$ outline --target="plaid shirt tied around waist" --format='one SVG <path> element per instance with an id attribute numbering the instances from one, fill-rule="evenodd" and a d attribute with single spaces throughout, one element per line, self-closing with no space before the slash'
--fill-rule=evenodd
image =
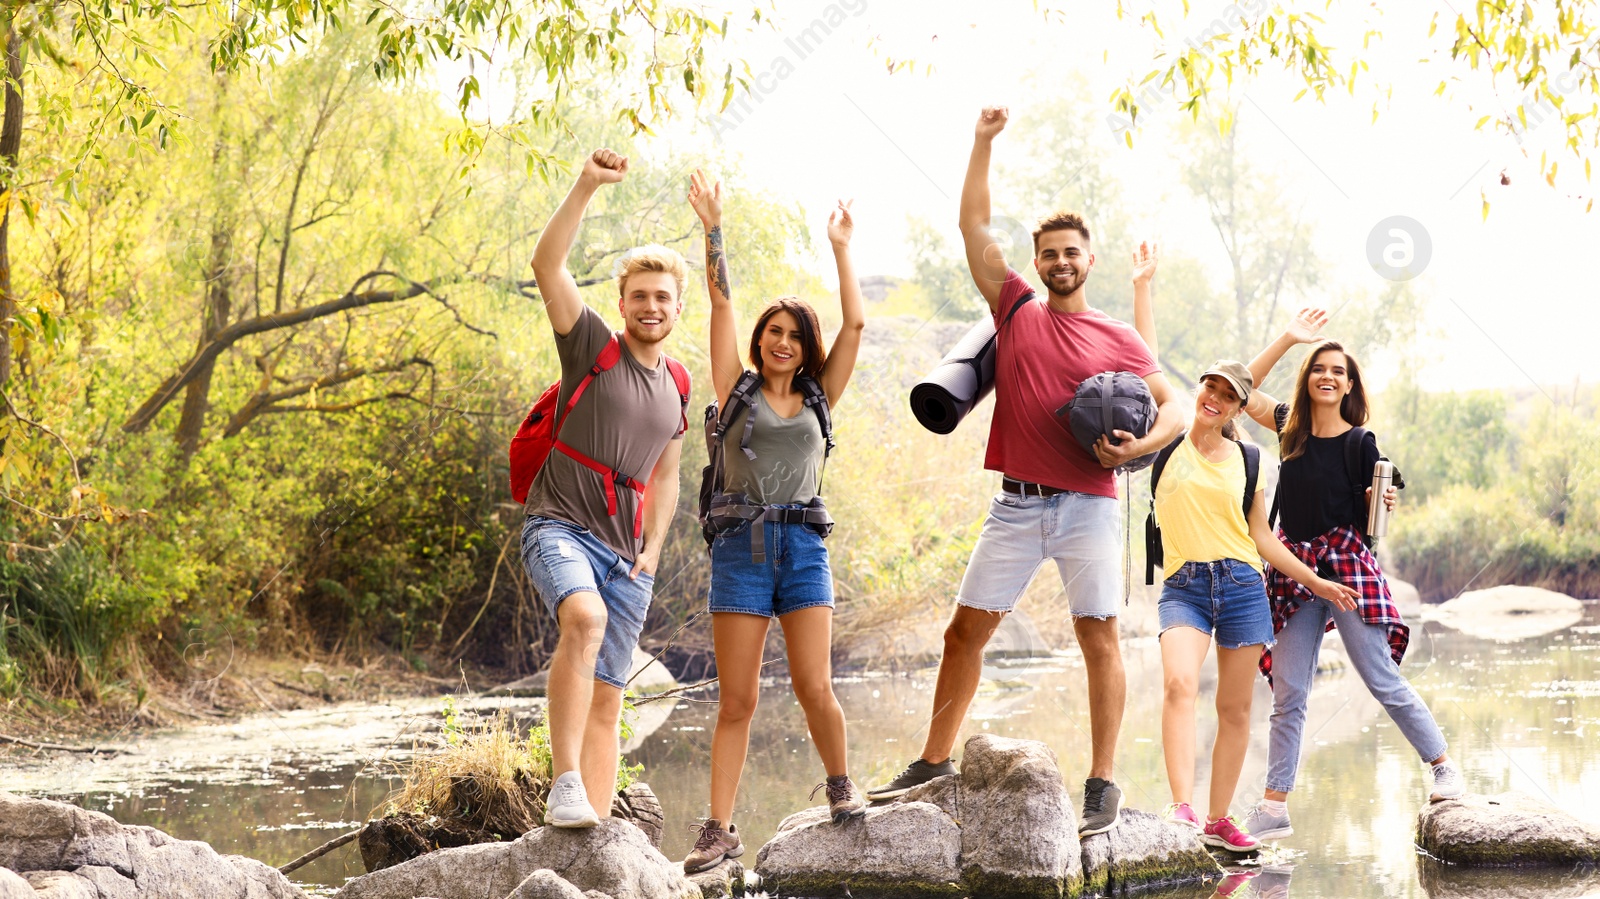
<path id="1" fill-rule="evenodd" d="M 1280 542 L 1301 561 L 1315 571 L 1322 561 L 1338 581 L 1358 591 L 1357 612 L 1366 624 L 1386 627 L 1391 656 L 1398 667 L 1404 656 L 1409 642 L 1409 629 L 1404 623 L 1376 559 L 1352 526 L 1339 526 L 1308 542 L 1291 541 L 1279 528 L 1276 535 Z M 1289 618 L 1304 603 L 1318 598 L 1306 587 L 1268 564 L 1266 574 L 1275 634 L 1281 630 Z M 1270 649 L 1263 653 L 1259 666 L 1263 675 L 1271 682 L 1272 657 Z M 1330 619 L 1325 630 L 1334 630 L 1334 622 Z"/>

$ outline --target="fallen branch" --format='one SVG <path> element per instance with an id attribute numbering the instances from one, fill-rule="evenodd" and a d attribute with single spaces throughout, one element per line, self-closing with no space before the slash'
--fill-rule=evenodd
<path id="1" fill-rule="evenodd" d="M 278 868 L 281 873 L 286 875 L 320 858 L 330 852 L 356 839 L 362 831 L 358 829 L 341 835 L 325 843 L 319 847 L 297 858 Z"/>
<path id="2" fill-rule="evenodd" d="M 713 677 L 694 684 L 677 687 L 655 694 L 651 694 L 632 700 L 632 705 L 636 707 L 652 702 L 677 696 L 684 693 L 709 686 L 718 682 L 719 677 Z M 761 669 L 780 660 L 775 658 L 762 662 Z M 688 701 L 695 702 L 712 703 L 716 700 L 699 700 L 686 697 L 682 697 Z"/>
<path id="3" fill-rule="evenodd" d="M 114 755 L 123 752 L 118 749 L 99 747 L 83 747 L 52 743 L 42 743 L 8 735 L 0 734 L 0 744 L 12 744 L 38 750 Z"/>

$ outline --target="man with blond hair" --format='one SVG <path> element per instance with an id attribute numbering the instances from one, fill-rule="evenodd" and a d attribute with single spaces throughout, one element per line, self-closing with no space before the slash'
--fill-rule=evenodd
<path id="1" fill-rule="evenodd" d="M 661 346 L 681 315 L 687 271 L 683 257 L 666 247 L 648 246 L 631 251 L 620 264 L 618 307 L 625 329 L 614 334 L 599 314 L 583 302 L 566 262 L 586 207 L 601 185 L 617 183 L 626 177 L 628 158 L 600 148 L 586 160 L 578 179 L 542 233 L 531 262 L 555 337 L 562 375 L 556 407 L 554 447 L 529 488 L 522 542 L 523 564 L 535 588 L 558 623 L 559 638 L 549 671 L 547 716 L 555 777 L 547 804 L 546 823 L 565 828 L 593 827 L 610 808 L 620 754 L 618 738 L 623 692 L 649 604 L 662 545 L 677 502 L 688 383 L 683 367 L 664 355 Z M 602 802 L 598 814 L 589 796 Z"/>

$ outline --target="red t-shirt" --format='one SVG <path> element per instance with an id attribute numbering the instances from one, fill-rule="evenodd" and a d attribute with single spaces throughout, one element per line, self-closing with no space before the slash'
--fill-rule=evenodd
<path id="1" fill-rule="evenodd" d="M 1128 371 L 1143 377 L 1160 371 L 1144 341 L 1131 326 L 1094 309 L 1079 313 L 1054 312 L 1015 270 L 1010 270 L 1002 289 L 995 320 L 998 331 L 995 377 L 995 405 L 985 467 L 1017 479 L 1086 494 L 1117 497 L 1113 471 L 1102 467 L 1094 455 L 1080 446 L 1056 411 L 1072 400 L 1081 381 L 1104 371 Z M 1007 314 L 1020 299 L 1022 305 L 1007 321 Z"/>

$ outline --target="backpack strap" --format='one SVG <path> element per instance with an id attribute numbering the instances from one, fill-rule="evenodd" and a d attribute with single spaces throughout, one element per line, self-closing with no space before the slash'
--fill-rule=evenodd
<path id="1" fill-rule="evenodd" d="M 1238 443 L 1243 455 L 1246 479 L 1243 501 L 1243 511 L 1247 526 L 1250 512 L 1259 478 L 1260 464 L 1260 447 L 1242 442 Z"/>
<path id="2" fill-rule="evenodd" d="M 568 415 L 576 405 L 579 399 L 596 376 L 614 367 L 620 358 L 621 348 L 617 334 L 613 333 L 606 344 L 599 353 L 595 361 L 573 392 L 560 412 L 552 433 L 552 439 L 558 438 L 561 428 L 564 424 Z"/>
<path id="3" fill-rule="evenodd" d="M 1268 522 L 1269 528 L 1275 528 L 1279 516 L 1282 492 L 1281 473 L 1278 487 L 1274 491 L 1268 514 Z M 1283 429 L 1286 425 L 1290 412 L 1289 404 L 1280 402 L 1274 410 L 1275 429 L 1280 438 Z"/>
<path id="4" fill-rule="evenodd" d="M 1366 495 L 1367 479 L 1362 470 L 1362 448 L 1368 433 L 1367 429 L 1355 425 L 1344 435 L 1343 452 L 1346 472 L 1351 485 L 1353 504 L 1357 521 L 1352 523 L 1358 533 L 1365 538 L 1368 502 Z"/>
<path id="5" fill-rule="evenodd" d="M 689 374 L 684 366 L 675 359 L 669 356 L 664 356 L 664 360 L 676 386 L 681 401 L 681 428 L 680 433 L 687 433 L 687 409 L 690 401 L 691 383 Z"/>
<path id="6" fill-rule="evenodd" d="M 831 419 L 830 405 L 825 391 L 816 379 L 808 377 L 798 377 L 796 381 L 804 397 L 804 405 L 811 408 L 817 416 L 824 441 L 824 454 L 817 485 L 816 494 L 820 496 L 825 478 L 827 462 L 835 443 Z"/>
<path id="7" fill-rule="evenodd" d="M 1172 454 L 1186 437 L 1186 432 L 1180 431 L 1177 436 L 1157 453 L 1152 469 L 1150 491 L 1150 503 L 1146 524 L 1146 556 L 1147 560 L 1146 585 L 1153 585 L 1155 572 L 1164 563 L 1164 552 L 1160 532 L 1154 509 L 1154 500 L 1158 483 L 1164 469 Z"/>

